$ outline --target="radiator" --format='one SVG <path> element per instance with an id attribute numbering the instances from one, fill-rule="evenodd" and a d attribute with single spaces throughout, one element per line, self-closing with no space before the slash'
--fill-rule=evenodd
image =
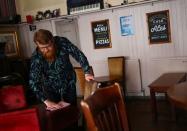
<path id="1" fill-rule="evenodd" d="M 132 94 L 132 93 L 136 95 L 137 94 L 142 93 L 143 89 L 142 91 L 142 83 L 141 74 L 140 63 L 139 59 L 128 59 L 130 60 L 125 60 L 125 69 L 126 73 L 125 71 L 126 81 L 126 90 L 127 94 Z"/>

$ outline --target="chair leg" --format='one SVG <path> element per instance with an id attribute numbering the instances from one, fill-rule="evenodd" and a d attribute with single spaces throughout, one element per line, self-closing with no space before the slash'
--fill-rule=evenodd
<path id="1" fill-rule="evenodd" d="M 64 131 L 79 131 L 78 122 L 75 123 L 65 129 L 61 130 Z"/>
<path id="2" fill-rule="evenodd" d="M 172 118 L 170 119 L 174 122 L 177 122 L 177 111 L 175 106 L 171 103 L 171 114 L 172 112 L 171 116 Z"/>
<path id="3" fill-rule="evenodd" d="M 120 83 L 121 91 L 123 100 L 125 101 L 126 91 L 125 84 L 124 83 Z"/>

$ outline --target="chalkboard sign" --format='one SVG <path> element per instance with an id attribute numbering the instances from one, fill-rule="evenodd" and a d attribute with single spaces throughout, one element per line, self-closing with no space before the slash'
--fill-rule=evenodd
<path id="1" fill-rule="evenodd" d="M 171 42 L 170 26 L 169 15 L 169 10 L 165 10 L 163 11 L 148 13 L 147 14 L 147 18 L 149 34 L 149 40 L 150 44 L 152 44 L 167 43 Z"/>
<path id="2" fill-rule="evenodd" d="M 111 48 L 111 40 L 110 31 L 109 24 L 109 20 L 107 19 L 108 20 L 95 21 L 91 23 L 92 29 L 93 38 L 94 46 L 95 49 L 104 48 Z"/>

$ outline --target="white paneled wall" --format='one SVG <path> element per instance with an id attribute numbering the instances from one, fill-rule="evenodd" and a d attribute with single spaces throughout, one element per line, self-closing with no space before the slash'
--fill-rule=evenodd
<path id="1" fill-rule="evenodd" d="M 106 10 L 78 15 L 76 16 L 77 20 L 77 24 L 78 30 L 76 30 L 79 38 L 81 50 L 85 53 L 88 59 L 94 70 L 95 76 L 108 75 L 107 57 L 114 56 L 124 56 L 129 59 L 127 61 L 128 67 L 126 68 L 128 76 L 127 82 L 129 92 L 141 93 L 143 94 L 142 90 L 145 90 L 145 94 L 149 96 L 149 90 L 148 85 L 159 76 L 165 72 L 187 71 L 187 29 L 187 0 L 163 0 L 158 2 L 152 2 L 144 4 L 137 4 L 130 6 L 126 6 L 119 8 L 106 9 Z M 148 39 L 148 31 L 146 17 L 146 13 L 160 11 L 162 10 L 169 10 L 170 15 L 171 35 L 171 43 L 159 44 L 150 45 Z M 105 20 L 103 19 L 109 19 L 110 29 L 111 34 L 112 48 L 94 49 L 93 42 L 91 27 L 91 21 Z M 134 20 L 134 24 L 135 34 L 131 36 L 121 36 L 120 27 L 120 16 L 128 16 L 132 15 Z M 23 44 L 22 48 L 27 48 L 23 50 L 26 56 L 30 56 L 30 52 L 34 49 L 32 42 L 33 32 L 30 32 L 27 27 L 23 25 L 21 28 L 23 30 L 21 39 Z M 40 22 L 36 23 L 37 28 L 43 28 L 51 30 L 55 34 L 59 35 L 60 29 L 65 28 L 59 22 L 55 23 L 53 19 L 52 21 Z M 139 60 L 141 67 L 137 66 L 136 60 Z M 141 71 L 141 75 L 137 72 Z M 135 79 L 133 84 L 133 78 Z"/>
<path id="2" fill-rule="evenodd" d="M 76 19 L 66 19 L 64 20 L 58 20 L 54 21 L 56 20 L 53 21 L 54 25 L 53 33 L 54 31 L 55 33 L 55 35 L 62 36 L 67 38 L 75 45 L 79 48 L 80 48 L 80 44 L 79 40 L 77 23 Z M 76 66 L 80 66 L 79 63 L 76 62 L 75 59 L 74 60 L 71 56 L 70 59 L 73 65 Z"/>
<path id="3" fill-rule="evenodd" d="M 77 24 L 76 19 L 66 19 L 68 20 L 55 21 L 55 29 L 56 35 L 65 37 L 69 39 L 73 43 L 77 46 L 80 47 L 80 43 L 79 42 Z"/>
<path id="4" fill-rule="evenodd" d="M 19 34 L 20 38 L 20 42 L 21 40 L 20 45 L 20 50 L 22 53 L 21 54 L 25 57 L 27 58 L 30 57 L 30 56 L 32 52 L 32 44 L 33 46 L 32 42 L 32 38 L 30 36 L 29 26 L 27 25 L 21 25 L 20 28 L 20 33 L 19 31 L 20 36 Z"/>
<path id="5" fill-rule="evenodd" d="M 172 71 L 181 71 L 179 68 L 183 71 L 187 71 L 186 63 L 181 61 L 175 58 L 183 57 L 187 56 L 187 47 L 186 42 L 187 40 L 185 35 L 187 27 L 187 4 L 186 0 L 171 0 L 167 1 L 155 2 L 127 7 L 123 8 L 108 10 L 101 12 L 87 14 L 79 16 L 78 22 L 80 41 L 82 49 L 86 54 L 90 60 L 96 62 L 91 64 L 93 64 L 94 70 L 97 70 L 95 74 L 98 76 L 104 75 L 101 73 L 108 73 L 106 68 L 99 68 L 102 67 L 107 67 L 106 59 L 110 56 L 120 56 L 122 55 L 128 57 L 129 60 L 134 59 L 139 59 L 141 64 L 142 80 L 143 90 L 144 88 L 147 96 L 149 94 L 149 90 L 148 85 L 154 80 L 161 74 L 165 72 Z M 170 18 L 172 42 L 171 43 L 159 44 L 150 45 L 148 39 L 148 31 L 146 17 L 146 13 L 157 11 L 161 11 L 162 10 L 169 10 L 170 14 Z M 95 50 L 93 47 L 93 43 L 91 31 L 91 21 L 103 20 L 104 19 L 109 19 L 111 35 L 112 44 L 112 48 L 100 49 Z M 134 19 L 134 23 L 135 35 L 131 36 L 121 36 L 120 31 L 120 16 L 127 16 L 132 15 Z M 135 72 L 131 71 L 132 75 L 130 76 L 135 76 Z M 159 60 L 155 64 L 155 59 Z M 137 86 L 138 84 L 137 80 L 136 82 Z M 87 34 L 87 37 L 84 35 Z M 169 65 L 172 64 L 173 66 Z"/>

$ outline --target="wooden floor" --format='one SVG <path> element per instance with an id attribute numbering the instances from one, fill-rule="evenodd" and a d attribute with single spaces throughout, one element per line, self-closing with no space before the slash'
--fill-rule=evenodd
<path id="1" fill-rule="evenodd" d="M 178 109 L 177 112 L 177 117 L 178 115 L 177 122 L 172 121 L 171 118 L 171 110 L 169 102 L 165 100 L 158 100 L 158 114 L 159 114 L 157 123 L 153 121 L 152 116 L 151 110 L 150 101 L 149 99 L 130 99 L 126 100 L 126 105 L 129 117 L 129 121 L 131 130 L 129 131 L 187 131 L 187 111 L 182 110 Z M 76 131 L 84 131 L 84 129 L 80 127 L 79 129 L 76 129 Z"/>
<path id="2" fill-rule="evenodd" d="M 143 100 L 137 100 L 132 99 L 134 100 L 127 100 L 126 103 L 127 108 L 128 112 L 131 131 L 187 131 L 187 111 L 186 111 L 179 109 L 177 111 L 177 122 L 172 121 L 171 118 L 171 109 L 170 104 L 168 101 L 164 100 L 159 100 L 158 103 L 158 122 L 153 121 L 151 111 L 150 101 L 149 99 Z"/>

